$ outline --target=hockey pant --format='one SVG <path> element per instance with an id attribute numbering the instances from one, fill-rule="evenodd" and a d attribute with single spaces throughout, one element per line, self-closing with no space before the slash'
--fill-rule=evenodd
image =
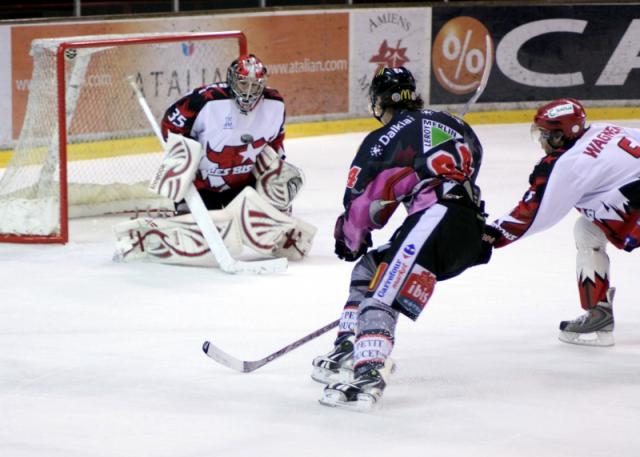
<path id="1" fill-rule="evenodd" d="M 607 238 L 600 228 L 582 215 L 574 224 L 574 237 L 577 249 L 576 262 L 576 273 L 581 306 L 585 311 L 592 308 L 602 301 L 607 301 L 606 295 L 610 286 L 609 279 L 610 261 L 606 252 Z"/>
<path id="2" fill-rule="evenodd" d="M 356 367 L 369 362 L 383 362 L 392 350 L 397 319 L 400 312 L 415 321 L 433 293 L 436 282 L 454 277 L 476 264 L 481 252 L 481 238 L 483 227 L 476 210 L 454 203 L 439 203 L 425 210 L 409 216 L 394 234 L 388 243 L 368 253 L 359 260 L 352 272 L 349 297 L 343 311 L 340 322 L 338 340 L 356 334 L 354 361 Z"/>

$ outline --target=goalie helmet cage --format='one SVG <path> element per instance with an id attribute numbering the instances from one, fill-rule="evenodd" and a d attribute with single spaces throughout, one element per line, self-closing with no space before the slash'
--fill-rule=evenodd
<path id="1" fill-rule="evenodd" d="M 173 208 L 172 203 L 151 193 L 147 187 L 162 158 L 162 146 L 153 133 L 129 83 L 132 78 L 144 92 L 156 119 L 160 119 L 167 108 L 181 96 L 195 88 L 225 79 L 227 67 L 239 54 L 247 54 L 247 39 L 241 31 L 204 33 L 170 33 L 89 36 L 34 40 L 32 44 L 33 71 L 23 126 L 11 159 L 0 179 L 0 241 L 23 243 L 66 243 L 69 238 L 69 218 L 129 211 L 153 211 Z"/>

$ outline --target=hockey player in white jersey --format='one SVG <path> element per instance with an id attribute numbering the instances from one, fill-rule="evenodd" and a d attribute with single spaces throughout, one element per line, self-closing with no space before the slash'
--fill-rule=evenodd
<path id="1" fill-rule="evenodd" d="M 296 260 L 305 256 L 310 248 L 316 228 L 291 216 L 291 204 L 301 188 L 304 180 L 301 170 L 285 161 L 284 146 L 285 103 L 278 91 L 267 86 L 267 68 L 257 56 L 250 54 L 238 56 L 228 67 L 227 80 L 197 88 L 177 101 L 168 108 L 161 122 L 162 135 L 167 143 L 167 149 L 183 140 L 192 141 L 190 146 L 181 150 L 197 150 L 192 157 L 173 155 L 154 178 L 159 187 L 171 188 L 170 193 L 194 184 L 212 218 L 224 237 L 225 244 L 232 255 L 239 253 L 244 245 L 259 253 Z M 176 201 L 179 217 L 170 219 L 137 219 L 115 227 L 118 240 L 116 256 L 118 260 L 148 260 L 168 263 L 208 265 L 212 259 L 202 235 L 192 219 L 185 201 Z M 189 164 L 190 159 L 198 164 Z"/>
<path id="2" fill-rule="evenodd" d="M 166 141 L 169 131 L 200 142 L 204 153 L 194 180 L 195 185 L 209 209 L 219 209 L 225 206 L 247 186 L 263 189 L 257 183 L 255 165 L 260 162 L 260 154 L 266 144 L 270 147 L 280 160 L 284 159 L 284 143 L 285 103 L 278 90 L 266 86 L 268 77 L 267 68 L 255 55 L 244 55 L 234 60 L 228 68 L 227 80 L 195 89 L 168 108 L 160 126 Z M 287 207 L 294 195 L 283 195 L 272 202 L 283 209 Z M 297 191 L 295 179 L 290 191 Z"/>
<path id="3" fill-rule="evenodd" d="M 632 252 L 640 243 L 640 131 L 609 123 L 594 123 L 587 127 L 585 109 L 579 101 L 565 97 L 538 108 L 531 129 L 537 137 L 546 155 L 538 162 L 529 178 L 530 187 L 514 209 L 487 226 L 484 241 L 499 249 L 519 239 L 547 229 L 557 223 L 574 207 L 582 214 L 575 224 L 574 235 L 577 249 L 576 270 L 580 302 L 585 313 L 576 319 L 560 323 L 560 340 L 568 343 L 597 346 L 610 346 L 614 344 L 613 334 L 614 320 L 612 307 L 615 289 L 610 285 L 609 260 L 606 251 L 608 241 L 617 248 Z"/>

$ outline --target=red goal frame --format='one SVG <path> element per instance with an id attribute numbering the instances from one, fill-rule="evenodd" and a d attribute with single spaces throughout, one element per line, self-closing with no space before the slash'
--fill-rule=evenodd
<path id="1" fill-rule="evenodd" d="M 118 46 L 135 45 L 150 43 L 169 43 L 187 40 L 192 41 L 198 41 L 216 39 L 237 39 L 240 55 L 247 54 L 248 50 L 247 38 L 242 31 L 225 31 L 223 32 L 193 33 L 177 33 L 170 35 L 143 37 L 127 37 L 107 39 L 68 41 L 63 42 L 58 45 L 56 53 L 56 71 L 58 104 L 57 109 L 59 152 L 60 212 L 60 234 L 38 235 L 0 234 L 0 242 L 21 243 L 51 243 L 66 244 L 69 240 L 69 222 L 68 217 L 69 213 L 67 173 L 67 137 L 65 67 L 65 52 L 70 49 L 100 47 L 118 45 Z"/>

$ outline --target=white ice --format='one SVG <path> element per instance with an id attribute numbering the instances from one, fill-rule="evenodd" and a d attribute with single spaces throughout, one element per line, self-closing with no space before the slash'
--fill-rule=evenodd
<path id="1" fill-rule="evenodd" d="M 311 358 L 330 349 L 334 333 L 327 334 L 252 373 L 242 375 L 216 363 L 201 353 L 202 341 L 209 339 L 234 356 L 248 360 L 259 359 L 335 319 L 344 305 L 352 265 L 333 256 L 332 228 L 339 211 L 348 165 L 364 133 L 287 140 L 289 160 L 305 169 L 308 183 L 295 205 L 296 214 L 319 228 L 310 258 L 275 276 L 229 276 L 217 270 L 149 264 L 118 264 L 111 261 L 114 245 L 111 228 L 115 218 L 82 219 L 71 222 L 71 241 L 67 246 L 0 245 L 0 457 L 155 457 L 344 456 L 631 457 L 640 456 L 640 320 L 638 252 L 628 254 L 611 247 L 612 283 L 617 286 L 615 347 L 591 348 L 563 344 L 556 339 L 558 322 L 581 314 L 576 289 L 572 232 L 574 212 L 552 229 L 495 252 L 491 263 L 437 285 L 433 298 L 417 322 L 400 319 L 394 356 L 399 367 L 390 381 L 381 410 L 366 415 L 319 406 L 322 387 L 309 379 Z M 528 186 L 527 177 L 541 154 L 529 138 L 528 125 L 477 126 L 486 151 L 479 180 L 492 217 L 511 209 Z M 382 243 L 401 220 L 399 213 L 373 240 Z"/>

